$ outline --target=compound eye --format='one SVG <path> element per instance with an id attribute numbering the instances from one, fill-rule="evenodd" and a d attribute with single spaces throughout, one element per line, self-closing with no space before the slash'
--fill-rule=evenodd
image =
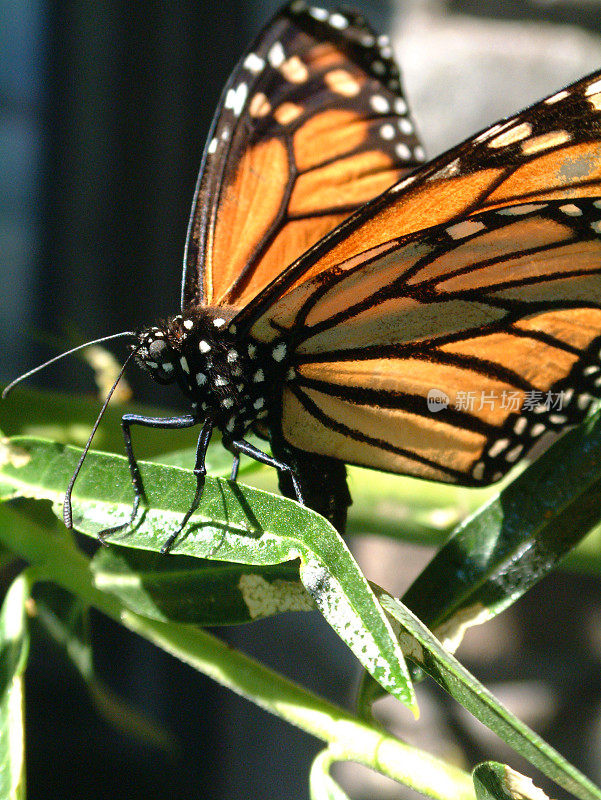
<path id="1" fill-rule="evenodd" d="M 165 360 L 166 360 L 168 352 L 168 348 L 167 344 L 163 340 L 156 340 L 152 341 L 148 347 L 148 351 L 150 359 L 158 363 L 160 363 Z"/>

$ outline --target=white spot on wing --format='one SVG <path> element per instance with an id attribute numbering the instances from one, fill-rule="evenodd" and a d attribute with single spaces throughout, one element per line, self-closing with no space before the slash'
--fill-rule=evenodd
<path id="1" fill-rule="evenodd" d="M 476 233 L 486 227 L 484 223 L 474 220 L 466 220 L 451 226 L 446 229 L 446 233 L 456 240 L 464 238 Z"/>
<path id="2" fill-rule="evenodd" d="M 388 140 L 392 140 L 395 136 L 395 132 L 394 127 L 390 124 L 386 124 L 381 126 L 380 131 L 380 135 L 383 139 Z"/>
<path id="3" fill-rule="evenodd" d="M 286 354 L 286 344 L 282 342 L 274 347 L 272 351 L 272 355 L 273 359 L 279 362 L 283 360 Z"/>
<path id="4" fill-rule="evenodd" d="M 584 95 L 590 96 L 601 92 L 601 78 L 588 85 Z"/>
<path id="5" fill-rule="evenodd" d="M 231 109 L 233 114 L 236 116 L 240 115 L 244 106 L 248 92 L 248 88 L 246 82 L 242 82 L 235 88 L 237 89 L 232 88 L 228 90 L 224 104 L 225 108 Z"/>
<path id="6" fill-rule="evenodd" d="M 321 21 L 325 21 L 328 17 L 328 12 L 325 8 L 319 7 L 310 7 L 308 13 L 315 19 Z"/>
<path id="7" fill-rule="evenodd" d="M 554 104 L 564 99 L 569 96 L 569 93 L 564 90 L 557 93 L 546 99 L 545 99 L 544 103 L 548 105 Z"/>
<path id="8" fill-rule="evenodd" d="M 374 111 L 383 114 L 388 113 L 390 109 L 390 105 L 388 101 L 384 96 L 378 94 L 374 94 L 370 99 L 370 104 Z"/>
<path id="9" fill-rule="evenodd" d="M 559 207 L 559 210 L 566 214 L 570 216 L 581 216 L 583 213 L 581 208 L 574 204 L 566 204 Z"/>
<path id="10" fill-rule="evenodd" d="M 250 53 L 246 58 L 244 62 L 244 67 L 254 74 L 260 73 L 263 69 L 265 65 L 265 61 L 254 53 Z"/>
<path id="11" fill-rule="evenodd" d="M 541 204 L 526 204 L 504 208 L 497 209 L 496 213 L 500 215 L 515 216 L 521 215 L 536 211 L 545 208 L 547 204 L 543 203 Z"/>
<path id="12" fill-rule="evenodd" d="M 339 30 L 347 28 L 349 23 L 347 18 L 339 13 L 333 13 L 329 18 L 329 22 L 331 26 Z"/>
<path id="13" fill-rule="evenodd" d="M 282 46 L 280 42 L 276 42 L 270 49 L 268 52 L 268 60 L 272 67 L 276 68 L 280 67 L 285 60 L 285 54 Z"/>
<path id="14" fill-rule="evenodd" d="M 199 351 L 202 353 L 206 353 L 210 351 L 211 347 L 208 342 L 204 340 L 200 340 L 199 343 Z"/>

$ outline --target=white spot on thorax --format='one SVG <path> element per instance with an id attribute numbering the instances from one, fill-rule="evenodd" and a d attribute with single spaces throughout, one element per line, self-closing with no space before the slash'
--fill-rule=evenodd
<path id="1" fill-rule="evenodd" d="M 209 343 L 205 340 L 200 340 L 198 345 L 200 353 L 206 353 L 210 351 L 211 347 Z"/>
<path id="2" fill-rule="evenodd" d="M 208 153 L 211 154 L 215 153 L 217 146 L 218 142 L 217 138 L 213 138 L 210 143 L 208 147 Z"/>
<path id="3" fill-rule="evenodd" d="M 187 330 L 191 330 L 193 328 L 194 324 L 193 320 L 189 319 L 185 319 L 183 322 L 183 327 L 187 329 Z"/>
<path id="4" fill-rule="evenodd" d="M 225 319 L 221 318 L 215 318 L 213 321 L 213 325 L 218 328 L 223 326 L 226 323 Z"/>
<path id="5" fill-rule="evenodd" d="M 228 382 L 227 381 L 223 376 L 216 376 L 214 381 L 214 385 L 218 387 L 222 386 L 226 386 Z"/>

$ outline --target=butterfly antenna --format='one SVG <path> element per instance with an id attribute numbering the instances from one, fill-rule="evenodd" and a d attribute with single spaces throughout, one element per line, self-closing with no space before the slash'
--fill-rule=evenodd
<path id="1" fill-rule="evenodd" d="M 135 337 L 137 333 L 130 331 L 123 332 L 102 337 L 85 343 L 56 356 L 36 367 L 18 377 L 6 386 L 2 392 L 1 398 L 4 399 L 15 386 L 32 375 L 61 359 L 74 353 L 86 347 L 102 343 L 110 340 L 127 336 Z M 111 395 L 116 385 L 111 389 Z"/>
<path id="2" fill-rule="evenodd" d="M 103 404 L 89 436 L 78 463 L 72 476 L 66 491 L 63 507 L 63 518 L 65 526 L 69 529 L 73 528 L 72 515 L 72 505 L 71 498 L 74 485 L 91 445 L 93 439 L 112 396 L 129 362 L 139 349 L 139 345 L 127 357 Z"/>

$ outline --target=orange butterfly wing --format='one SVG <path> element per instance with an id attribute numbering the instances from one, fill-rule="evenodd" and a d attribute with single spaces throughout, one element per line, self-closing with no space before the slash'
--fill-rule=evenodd
<path id="1" fill-rule="evenodd" d="M 269 308 L 280 295 L 329 269 L 351 269 L 356 259 L 363 260 L 386 250 L 394 251 L 401 237 L 452 221 L 460 222 L 481 211 L 503 206 L 539 203 L 554 199 L 571 200 L 601 195 L 601 71 L 587 77 L 520 113 L 495 125 L 442 155 L 404 179 L 360 209 L 279 276 L 272 287 L 245 309 L 239 321 L 253 320 L 253 333 L 261 338 L 268 335 L 266 326 L 257 321 L 262 308 Z"/>
<path id="2" fill-rule="evenodd" d="M 437 480 L 474 484 L 496 481 L 547 432 L 583 419 L 592 396 L 601 394 L 599 354 L 601 334 L 601 73 L 597 73 L 459 146 L 373 200 L 305 254 L 235 319 L 261 342 L 283 337 L 293 345 L 292 370 L 284 389 L 279 435 L 292 446 L 354 463 Z M 432 411 L 427 401 L 430 392 L 446 395 L 446 407 Z"/>
<path id="3" fill-rule="evenodd" d="M 410 239 L 391 259 L 389 254 L 345 272 L 317 278 L 286 295 L 272 321 L 295 341 L 294 372 L 284 390 L 281 428 L 284 439 L 299 448 L 337 456 L 348 462 L 442 481 L 479 484 L 497 480 L 549 430 L 558 430 L 583 418 L 593 396 L 601 393 L 599 350 L 601 333 L 601 201 L 585 200 L 576 205 L 553 200 L 538 211 L 522 205 L 475 215 L 472 232 L 455 241 L 444 226 Z M 429 401 L 432 395 L 444 397 L 444 405 L 433 409 Z"/>
<path id="4" fill-rule="evenodd" d="M 424 158 L 400 89 L 399 75 L 387 43 L 375 35 L 358 14 L 328 13 L 293 2 L 278 14 L 243 57 L 226 86 L 203 161 L 189 228 L 182 291 L 182 309 L 203 305 L 243 307 L 307 249 L 368 200 L 381 193 Z"/>

